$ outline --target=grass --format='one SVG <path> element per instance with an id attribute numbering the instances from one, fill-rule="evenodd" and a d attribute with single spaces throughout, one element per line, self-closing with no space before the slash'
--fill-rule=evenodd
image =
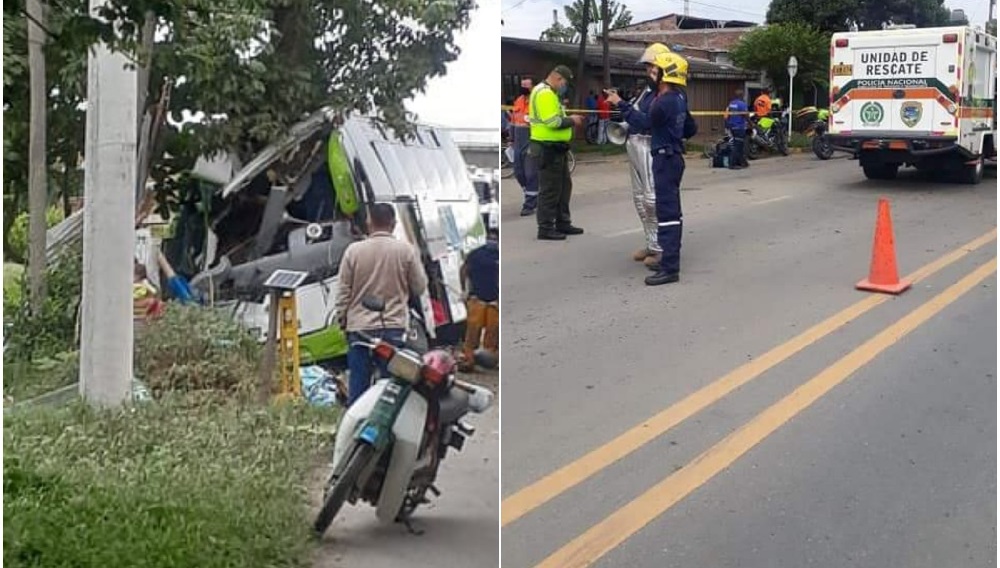
<path id="1" fill-rule="evenodd" d="M 229 403 L 193 404 L 191 398 L 177 397 L 122 410 L 95 410 L 80 403 L 59 409 L 39 408 L 4 417 L 4 564 L 11 567 L 56 567 L 97 568 L 123 566 L 147 568 L 196 566 L 203 568 L 307 566 L 311 550 L 305 490 L 307 475 L 326 439 L 301 427 L 334 423 L 334 412 L 297 405 L 262 409 Z"/>
<path id="2" fill-rule="evenodd" d="M 31 362 L 20 360 L 4 361 L 3 390 L 5 397 L 10 397 L 16 402 L 36 397 L 61 387 L 72 384 L 78 380 L 78 358 L 77 353 L 71 352 Z"/>

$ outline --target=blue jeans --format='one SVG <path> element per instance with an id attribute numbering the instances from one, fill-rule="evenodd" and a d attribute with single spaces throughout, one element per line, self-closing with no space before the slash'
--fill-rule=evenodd
<path id="1" fill-rule="evenodd" d="M 348 408 L 371 386 L 372 365 L 377 364 L 384 378 L 387 374 L 387 363 L 379 359 L 373 360 L 373 356 L 369 348 L 362 346 L 355 346 L 354 342 L 362 340 L 361 336 L 354 332 L 348 332 L 347 337 L 350 346 L 347 355 L 347 360 L 349 376 Z M 404 334 L 404 329 L 390 328 L 383 330 L 373 330 L 364 332 L 375 338 L 381 338 L 398 347 L 403 346 Z"/>

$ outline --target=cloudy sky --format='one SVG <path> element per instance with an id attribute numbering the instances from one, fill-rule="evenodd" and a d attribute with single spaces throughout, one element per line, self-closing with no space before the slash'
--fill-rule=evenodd
<path id="1" fill-rule="evenodd" d="M 537 39 L 542 31 L 552 23 L 552 9 L 558 9 L 561 23 L 567 24 L 562 7 L 570 0 L 501 0 L 501 11 L 504 22 L 502 32 L 503 36 Z M 769 0 L 740 0 L 735 7 L 729 6 L 731 0 L 688 0 L 690 15 L 699 17 L 760 22 L 764 21 Z M 619 0 L 632 11 L 634 23 L 671 13 L 683 13 L 685 0 Z M 984 24 L 989 11 L 989 0 L 944 0 L 949 9 L 963 9 L 972 24 Z"/>
<path id="2" fill-rule="evenodd" d="M 458 59 L 447 66 L 447 75 L 430 80 L 426 93 L 416 97 L 407 104 L 408 109 L 418 114 L 420 122 L 441 126 L 454 127 L 498 129 L 498 123 L 495 93 L 499 90 L 499 69 L 500 63 L 499 48 L 500 26 L 499 18 L 500 0 L 478 0 L 479 8 L 472 13 L 470 27 L 455 39 L 462 52 Z"/>

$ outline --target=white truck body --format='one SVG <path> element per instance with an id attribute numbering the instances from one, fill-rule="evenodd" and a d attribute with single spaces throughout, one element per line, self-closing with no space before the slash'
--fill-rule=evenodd
<path id="1" fill-rule="evenodd" d="M 831 38 L 830 111 L 829 134 L 834 145 L 851 151 L 859 157 L 868 177 L 880 178 L 893 177 L 900 164 L 912 165 L 922 169 L 954 169 L 974 184 L 980 179 L 984 160 L 995 160 L 995 126 L 997 39 L 973 27 L 956 26 L 936 28 L 919 28 L 837 33 Z"/>

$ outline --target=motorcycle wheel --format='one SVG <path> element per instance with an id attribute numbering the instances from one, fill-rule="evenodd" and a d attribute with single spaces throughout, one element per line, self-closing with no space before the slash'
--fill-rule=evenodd
<path id="1" fill-rule="evenodd" d="M 749 140 L 745 143 L 746 158 L 749 160 L 754 160 L 758 159 L 759 155 L 759 146 L 755 143 Z"/>
<path id="2" fill-rule="evenodd" d="M 513 176 L 514 173 L 513 164 L 508 158 L 506 148 L 500 152 L 501 179 L 507 179 Z"/>
<path id="3" fill-rule="evenodd" d="M 832 147 L 823 135 L 818 135 L 813 138 L 812 143 L 812 149 L 817 157 L 822 160 L 827 160 L 831 158 L 834 152 Z"/>
<path id="4" fill-rule="evenodd" d="M 574 171 L 576 166 L 576 159 L 574 154 L 572 151 L 568 151 L 567 154 L 568 166 L 568 170 L 571 175 Z"/>
<path id="5" fill-rule="evenodd" d="M 776 148 L 782 156 L 789 156 L 788 138 L 784 133 L 780 133 L 775 141 Z"/>
<path id="6" fill-rule="evenodd" d="M 349 495 L 351 489 L 357 482 L 359 476 L 373 455 L 374 449 L 371 445 L 356 442 L 354 447 L 351 451 L 351 455 L 341 475 L 333 479 L 324 498 L 324 503 L 314 523 L 314 531 L 317 536 L 322 536 L 330 525 Z"/>

